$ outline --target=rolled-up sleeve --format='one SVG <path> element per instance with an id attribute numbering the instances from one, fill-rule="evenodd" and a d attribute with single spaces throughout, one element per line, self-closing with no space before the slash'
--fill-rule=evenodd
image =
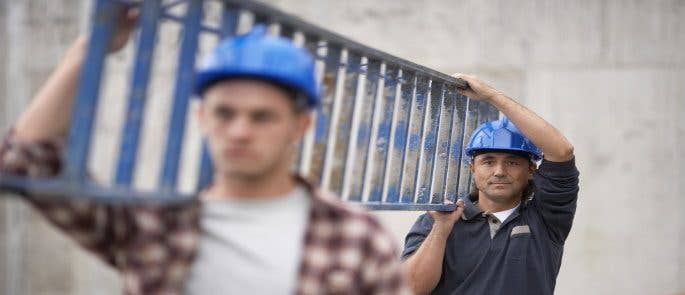
<path id="1" fill-rule="evenodd" d="M 18 192 L 51 223 L 64 232 L 82 246 L 95 254 L 111 265 L 115 263 L 115 249 L 119 243 L 115 229 L 120 233 L 128 227 L 126 220 L 130 219 L 120 215 L 128 214 L 123 208 L 111 205 L 100 204 L 90 201 L 65 198 L 59 199 L 47 198 L 25 192 Z M 31 177 L 53 177 L 59 173 L 61 166 L 60 158 L 61 144 L 50 142 L 23 142 L 16 138 L 13 131 L 9 131 L 3 138 L 0 147 L 0 173 L 7 175 Z"/>
<path id="2" fill-rule="evenodd" d="M 410 230 L 407 234 L 405 238 L 405 243 L 403 251 L 401 256 L 403 260 L 408 258 L 420 247 L 427 236 L 430 232 L 433 224 L 433 219 L 427 214 L 422 214 L 416 221 Z"/>

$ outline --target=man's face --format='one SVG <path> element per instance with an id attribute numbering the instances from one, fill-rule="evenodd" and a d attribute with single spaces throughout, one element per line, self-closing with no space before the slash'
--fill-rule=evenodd
<path id="1" fill-rule="evenodd" d="M 533 173 L 535 168 L 528 160 L 520 156 L 507 153 L 494 152 L 481 154 L 475 157 L 472 163 L 471 169 L 476 186 L 481 195 L 496 203 L 508 203 L 515 200 L 519 200 Z"/>
<path id="2" fill-rule="evenodd" d="M 215 173 L 225 177 L 236 179 L 259 179 L 280 172 L 289 171 L 295 144 L 304 134 L 310 123 L 309 113 L 305 111 L 299 113 L 294 110 L 293 99 L 284 89 L 267 82 L 249 79 L 233 79 L 216 83 L 205 91 L 198 115 L 203 132 L 206 136 L 214 164 Z"/>

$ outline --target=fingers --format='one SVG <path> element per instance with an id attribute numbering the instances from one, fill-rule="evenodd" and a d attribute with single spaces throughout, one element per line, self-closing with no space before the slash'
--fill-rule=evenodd
<path id="1" fill-rule="evenodd" d="M 457 206 L 455 210 L 460 217 L 464 210 L 465 209 L 464 202 L 462 199 L 458 199 L 460 200 L 457 200 L 456 205 Z"/>
<path id="2" fill-rule="evenodd" d="M 460 94 L 466 96 L 471 97 L 475 94 L 474 89 L 474 77 L 472 76 L 460 73 L 456 73 L 452 75 L 452 77 L 456 78 L 457 90 Z"/>
<path id="3" fill-rule="evenodd" d="M 455 210 L 442 212 L 436 211 L 431 211 L 427 212 L 434 222 L 434 226 L 445 233 L 449 233 L 452 229 L 455 224 L 461 219 L 464 209 L 464 201 L 460 199 L 455 202 L 446 199 L 444 202 L 446 204 L 455 204 L 456 206 Z"/>
<path id="4" fill-rule="evenodd" d="M 452 74 L 452 77 L 459 79 L 465 80 L 465 81 L 469 82 L 478 80 L 478 78 L 474 75 L 465 74 L 461 73 L 456 73 Z"/>
<path id="5" fill-rule="evenodd" d="M 451 200 L 447 199 L 446 199 L 442 202 L 445 204 L 454 204 L 458 207 L 462 207 L 464 206 L 464 202 L 463 199 L 459 199 L 455 202 Z"/>
<path id="6" fill-rule="evenodd" d="M 138 20 L 140 16 L 140 10 L 136 7 L 126 7 L 128 8 L 124 8 L 124 9 L 119 17 L 119 22 L 121 29 L 125 31 L 129 31 L 133 29 L 137 23 Z"/>
<path id="7" fill-rule="evenodd" d="M 456 73 L 451 76 L 456 78 L 468 82 L 468 88 L 464 89 L 457 89 L 459 93 L 473 99 L 481 101 L 489 101 L 497 95 L 501 95 L 502 93 L 481 80 L 474 75 L 469 75 L 460 73 Z"/>
<path id="8" fill-rule="evenodd" d="M 456 202 L 446 199 L 445 198 L 444 203 L 445 204 L 452 204 L 456 205 L 455 209 L 453 211 L 437 212 L 433 213 L 433 215 L 440 214 L 444 215 L 445 216 L 449 215 L 452 216 L 460 217 L 464 209 L 464 202 L 462 199 L 458 199 Z"/>
<path id="9" fill-rule="evenodd" d="M 123 7 L 119 13 L 117 21 L 117 26 L 113 37 L 110 42 L 110 52 L 115 52 L 119 50 L 125 46 L 131 34 L 136 27 L 140 14 L 139 8 L 131 6 Z"/>
<path id="10" fill-rule="evenodd" d="M 129 22 L 135 23 L 138 19 L 140 16 L 140 9 L 136 7 L 130 7 L 126 9 L 125 15 L 125 19 L 128 23 Z"/>

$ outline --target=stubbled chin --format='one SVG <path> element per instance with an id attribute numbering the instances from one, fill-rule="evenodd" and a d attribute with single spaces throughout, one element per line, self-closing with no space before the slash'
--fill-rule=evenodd
<path id="1" fill-rule="evenodd" d="M 494 191 L 490 190 L 485 192 L 489 197 L 489 198 L 494 200 L 505 201 L 513 199 L 515 197 L 511 192 L 502 190 L 498 190 Z"/>
<path id="2" fill-rule="evenodd" d="M 222 174 L 226 177 L 228 178 L 235 179 L 251 179 L 260 178 L 263 174 L 258 171 L 245 169 L 231 169 L 229 170 L 224 170 Z"/>
<path id="3" fill-rule="evenodd" d="M 259 172 L 256 166 L 257 166 L 255 162 L 244 159 L 239 161 L 232 161 L 232 163 L 219 168 L 218 170 L 223 174 L 227 176 L 236 175 L 244 175 L 259 174 Z"/>

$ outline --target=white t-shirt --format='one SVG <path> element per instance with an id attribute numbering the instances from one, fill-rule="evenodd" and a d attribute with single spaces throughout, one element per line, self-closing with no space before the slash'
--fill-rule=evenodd
<path id="1" fill-rule="evenodd" d="M 501 222 L 503 222 L 520 206 L 520 202 L 519 205 L 516 206 L 510 209 L 505 210 L 503 211 L 495 212 L 491 213 Z"/>
<path id="2" fill-rule="evenodd" d="M 293 294 L 296 285 L 311 202 L 306 190 L 298 186 L 294 191 L 285 196 L 266 200 L 215 200 L 203 201 L 201 221 L 202 232 L 198 255 L 192 267 L 190 277 L 185 290 L 187 294 Z"/>

